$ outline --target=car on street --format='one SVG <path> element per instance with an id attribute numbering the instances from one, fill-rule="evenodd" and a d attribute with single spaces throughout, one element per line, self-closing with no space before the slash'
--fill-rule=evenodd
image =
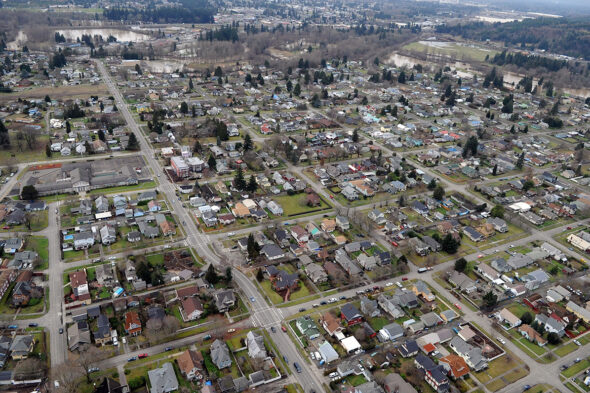
<path id="1" fill-rule="evenodd" d="M 283 325 L 282 324 L 281 328 L 283 332 L 287 332 L 287 330 L 285 326 Z"/>
<path id="2" fill-rule="evenodd" d="M 524 384 L 523 391 L 526 391 L 530 389 L 531 387 L 531 385 L 527 385 L 529 384 L 525 385 Z"/>
<path id="3" fill-rule="evenodd" d="M 236 233 L 234 232 L 231 232 L 227 233 L 227 235 L 228 237 L 235 236 Z"/>
<path id="4" fill-rule="evenodd" d="M 173 350 L 173 347 L 169 346 L 170 347 L 166 347 L 165 350 L 165 351 L 169 351 Z"/>
<path id="5" fill-rule="evenodd" d="M 461 306 L 457 303 L 454 303 L 454 305 L 457 309 L 461 310 Z"/>
<path id="6" fill-rule="evenodd" d="M 327 301 L 322 301 L 321 300 L 320 305 L 326 305 L 327 303 Z"/>
<path id="7" fill-rule="evenodd" d="M 346 295 L 345 297 L 344 295 L 340 297 L 340 300 L 345 300 L 346 299 Z"/>
<path id="8" fill-rule="evenodd" d="M 409 279 L 406 277 L 402 277 L 402 281 L 406 281 Z"/>
<path id="9" fill-rule="evenodd" d="M 130 362 L 135 361 L 137 360 L 137 356 L 135 356 L 128 358 L 128 360 L 126 361 Z"/>
<path id="10" fill-rule="evenodd" d="M 251 302 L 255 302 L 257 300 L 253 297 L 251 297 L 249 298 Z"/>
<path id="11" fill-rule="evenodd" d="M 122 339 L 121 340 L 124 345 L 125 343 L 126 345 L 127 341 L 126 337 L 122 337 Z"/>
<path id="12" fill-rule="evenodd" d="M 301 369 L 300 364 L 299 366 L 298 362 L 294 362 L 293 364 L 297 372 L 297 373 L 301 373 L 302 370 Z"/>
<path id="13" fill-rule="evenodd" d="M 300 307 L 299 312 L 305 312 L 306 310 L 306 308 L 301 308 Z"/>
<path id="14" fill-rule="evenodd" d="M 27 326 L 32 327 L 37 327 L 38 325 L 38 323 L 29 323 L 29 325 Z"/>
<path id="15" fill-rule="evenodd" d="M 63 334 L 64 330 L 63 328 L 59 328 L 59 334 Z"/>
<path id="16" fill-rule="evenodd" d="M 574 362 L 575 363 L 579 363 L 581 360 L 579 357 L 575 359 Z"/>
<path id="17" fill-rule="evenodd" d="M 89 368 L 88 369 L 88 373 L 90 373 L 100 371 L 100 368 L 96 367 L 91 367 Z"/>
<path id="18" fill-rule="evenodd" d="M 231 329 L 227 329 L 229 330 L 226 332 L 231 333 L 232 333 L 236 331 L 237 330 L 233 328 L 229 328 Z"/>
<path id="19" fill-rule="evenodd" d="M 209 334 L 208 334 L 202 338 L 204 339 L 202 340 L 207 340 L 211 339 L 211 335 Z"/>
<path id="20" fill-rule="evenodd" d="M 271 332 L 274 333 L 276 333 L 276 329 L 273 325 L 271 328 Z"/>
<path id="21" fill-rule="evenodd" d="M 581 346 L 581 344 L 578 340 L 574 339 L 573 341 L 577 346 Z"/>
<path id="22" fill-rule="evenodd" d="M 287 356 L 285 355 L 283 355 L 283 361 L 284 359 L 285 363 L 288 363 L 289 362 Z"/>
<path id="23" fill-rule="evenodd" d="M 139 354 L 138 357 L 140 359 L 147 358 L 148 356 L 148 354 L 146 353 L 141 353 L 143 354 Z"/>

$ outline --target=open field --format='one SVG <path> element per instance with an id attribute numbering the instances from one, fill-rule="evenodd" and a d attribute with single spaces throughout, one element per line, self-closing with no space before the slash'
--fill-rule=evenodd
<path id="1" fill-rule="evenodd" d="M 6 102 L 20 98 L 43 98 L 48 94 L 52 99 L 65 98 L 86 98 L 91 95 L 108 95 L 108 90 L 104 84 L 97 85 L 85 85 L 63 86 L 54 86 L 36 87 L 29 89 L 7 93 L 0 94 L 0 103 Z"/>
<path id="2" fill-rule="evenodd" d="M 411 43 L 405 46 L 404 49 L 414 52 L 443 56 L 458 60 L 467 60 L 484 61 L 487 54 L 492 58 L 497 52 L 495 51 L 459 43 L 451 42 L 432 42 L 420 41 Z"/>

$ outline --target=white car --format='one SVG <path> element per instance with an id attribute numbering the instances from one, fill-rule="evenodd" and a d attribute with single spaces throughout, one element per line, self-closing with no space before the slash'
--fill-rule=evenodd
<path id="1" fill-rule="evenodd" d="M 578 340 L 574 339 L 573 341 L 577 346 L 581 346 L 581 344 Z"/>
<path id="2" fill-rule="evenodd" d="M 229 328 L 227 332 L 229 333 L 232 333 L 236 331 L 236 329 L 232 328 L 230 330 Z"/>
<path id="3" fill-rule="evenodd" d="M 230 236 L 235 236 L 236 233 L 234 232 L 231 232 L 227 233 L 227 236 L 232 237 Z"/>
<path id="4" fill-rule="evenodd" d="M 126 344 L 127 342 L 126 337 L 122 337 L 121 341 L 122 341 L 123 344 Z"/>

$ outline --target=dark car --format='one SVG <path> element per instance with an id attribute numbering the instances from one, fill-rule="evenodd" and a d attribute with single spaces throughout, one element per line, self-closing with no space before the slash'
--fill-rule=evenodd
<path id="1" fill-rule="evenodd" d="M 327 305 L 327 301 L 322 301 L 321 300 L 320 305 Z"/>
<path id="2" fill-rule="evenodd" d="M 173 347 L 167 347 L 166 346 L 165 351 L 169 351 L 173 350 Z"/>
<path id="3" fill-rule="evenodd" d="M 29 325 L 27 326 L 32 327 L 38 327 L 38 323 L 29 323 Z"/>
<path id="4" fill-rule="evenodd" d="M 129 357 L 128 362 L 136 361 L 138 359 L 136 358 L 138 357 L 134 356 L 130 358 Z"/>
<path id="5" fill-rule="evenodd" d="M 274 333 L 276 332 L 276 329 L 273 325 L 271 328 L 271 332 Z"/>
<path id="6" fill-rule="evenodd" d="M 297 373 L 301 373 L 302 370 L 301 369 L 300 364 L 299 366 L 298 362 L 294 362 L 293 364 L 297 372 Z"/>
<path id="7" fill-rule="evenodd" d="M 64 330 L 63 328 L 59 328 L 59 334 L 63 334 Z"/>
<path id="8" fill-rule="evenodd" d="M 306 308 L 301 308 L 300 307 L 299 312 L 303 312 L 306 311 Z"/>

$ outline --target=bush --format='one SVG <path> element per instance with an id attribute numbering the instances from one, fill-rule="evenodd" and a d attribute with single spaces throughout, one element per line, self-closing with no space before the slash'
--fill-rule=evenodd
<path id="1" fill-rule="evenodd" d="M 128 383 L 130 389 L 133 390 L 137 389 L 146 385 L 146 380 L 144 376 L 140 376 L 130 380 Z"/>

